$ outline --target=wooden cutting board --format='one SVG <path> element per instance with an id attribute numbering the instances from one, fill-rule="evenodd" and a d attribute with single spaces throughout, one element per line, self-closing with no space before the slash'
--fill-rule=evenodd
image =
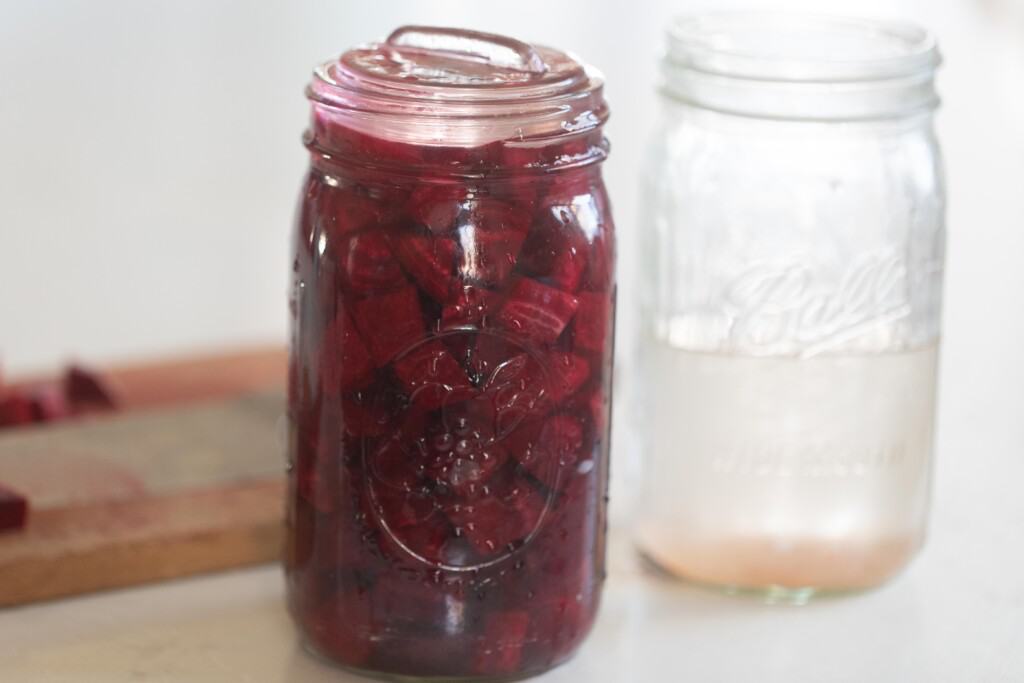
<path id="1" fill-rule="evenodd" d="M 284 353 L 275 350 L 116 370 L 108 374 L 121 402 L 121 410 L 111 415 L 0 432 L 0 482 L 29 498 L 29 524 L 22 530 L 0 534 L 0 605 L 9 605 L 276 560 L 282 548 L 284 496 Z"/>

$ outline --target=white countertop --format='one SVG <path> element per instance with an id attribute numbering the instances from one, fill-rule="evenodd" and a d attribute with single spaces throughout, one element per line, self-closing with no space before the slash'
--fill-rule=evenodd
<path id="1" fill-rule="evenodd" d="M 1007 287 L 999 289 L 1001 301 L 991 306 L 968 306 L 961 300 L 943 347 L 936 475 L 929 544 L 906 572 L 881 589 L 856 596 L 817 600 L 805 606 L 766 605 L 693 587 L 654 576 L 638 565 L 623 528 L 612 531 L 610 573 L 598 624 L 574 660 L 537 680 L 572 683 L 717 681 L 918 683 L 1024 681 L 1024 365 L 1019 358 L 1024 342 L 1023 269 L 1006 265 L 995 271 Z M 358 679 L 321 664 L 300 649 L 283 605 L 283 581 L 279 568 L 271 566 L 0 611 L 0 683 L 116 683 L 131 682 L 202 683 L 339 683 Z"/>
<path id="2" fill-rule="evenodd" d="M 975 325 L 961 319 L 944 341 L 937 462 L 930 538 L 924 551 L 899 578 L 878 590 L 855 596 L 816 600 L 805 606 L 766 605 L 697 588 L 652 575 L 639 565 L 622 528 L 612 531 L 609 579 L 596 629 L 572 662 L 536 680 L 554 683 L 758 681 L 764 683 L 898 682 L 905 683 L 1024 681 L 1024 365 L 1020 360 L 1024 310 L 1018 303 L 995 310 L 960 308 L 961 316 L 977 310 Z M 358 679 L 326 666 L 301 651 L 283 605 L 283 580 L 279 568 L 271 566 L 0 611 L 0 683 L 289 683 L 350 682 Z M 1024 268 L 1000 270 L 1019 293 L 1024 285 Z"/>
<path id="3" fill-rule="evenodd" d="M 948 467 L 940 482 L 931 542 L 906 573 L 879 590 L 852 597 L 823 599 L 803 606 L 766 605 L 697 588 L 655 576 L 637 564 L 624 533 L 613 533 L 611 572 L 600 617 L 592 635 L 572 662 L 536 680 L 552 682 L 657 681 L 929 681 L 1023 681 L 1024 669 L 1024 497 L 1018 495 L 1024 468 L 1018 462 L 1013 469 Z M 363 680 L 328 667 L 301 651 L 283 604 L 283 581 L 279 568 L 271 566 L 0 611 L 0 682 L 30 683 L 159 681 L 164 682 L 313 683 Z"/>

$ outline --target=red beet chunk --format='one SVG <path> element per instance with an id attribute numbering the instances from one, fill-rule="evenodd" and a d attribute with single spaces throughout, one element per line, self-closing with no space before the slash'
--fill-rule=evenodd
<path id="1" fill-rule="evenodd" d="M 307 463 L 305 467 L 299 467 L 296 474 L 297 480 L 296 484 L 298 494 L 304 499 L 319 513 L 331 513 L 337 508 L 339 497 L 339 487 L 336 478 L 323 471 L 316 468 L 314 463 Z"/>
<path id="2" fill-rule="evenodd" d="M 344 431 L 352 437 L 381 436 L 392 424 L 393 413 L 386 404 L 366 396 L 343 397 L 341 416 L 344 426 Z"/>
<path id="3" fill-rule="evenodd" d="M 377 444 L 367 453 L 368 469 L 378 482 L 396 490 L 410 492 L 419 490 L 423 488 L 422 465 L 417 453 L 413 450 L 405 447 L 399 439 L 393 438 Z"/>
<path id="4" fill-rule="evenodd" d="M 520 278 L 513 286 L 506 302 L 497 316 L 499 324 L 509 331 L 533 341 L 546 344 L 554 342 L 560 335 L 575 313 L 579 304 L 578 299 L 572 295 L 529 278 Z"/>
<path id="5" fill-rule="evenodd" d="M 392 548 L 392 553 L 410 553 L 435 565 L 445 563 L 448 558 L 450 542 L 454 534 L 446 517 L 437 510 L 437 502 L 426 490 L 406 491 L 380 486 L 375 491 L 376 516 L 383 524 L 386 529 L 385 539 Z"/>
<path id="6" fill-rule="evenodd" d="M 610 335 L 609 316 L 611 302 L 609 293 L 581 291 L 577 295 L 579 302 L 579 307 L 574 322 L 573 340 L 576 348 L 599 353 L 603 352 L 608 344 Z"/>
<path id="7" fill-rule="evenodd" d="M 588 379 L 590 372 L 590 365 L 586 359 L 574 354 L 553 351 L 547 355 L 547 363 L 549 371 L 548 396 L 550 400 L 557 403 L 575 393 Z"/>
<path id="8" fill-rule="evenodd" d="M 452 436 L 452 445 L 448 445 L 447 440 L 441 441 L 446 447 L 446 452 L 438 453 L 427 469 L 427 474 L 435 483 L 440 494 L 450 493 L 466 501 L 489 493 L 488 482 L 507 460 L 507 453 L 501 445 L 473 436 Z"/>
<path id="9" fill-rule="evenodd" d="M 28 503 L 27 499 L 15 492 L 0 485 L 0 532 L 17 530 L 25 527 L 28 511 Z"/>
<path id="10" fill-rule="evenodd" d="M 456 226 L 456 219 L 463 210 L 463 203 L 468 192 L 464 186 L 451 184 L 443 185 L 423 185 L 416 188 L 411 194 L 408 204 L 408 212 L 417 224 L 425 227 L 435 234 L 443 234 L 452 231 Z"/>
<path id="11" fill-rule="evenodd" d="M 376 229 L 393 224 L 396 217 L 395 207 L 352 188 L 333 187 L 325 185 L 320 196 L 317 208 L 325 231 L 336 239 L 349 234 L 371 229 Z"/>
<path id="12" fill-rule="evenodd" d="M 578 420 L 568 415 L 555 415 L 545 421 L 533 447 L 519 456 L 520 462 L 531 474 L 550 489 L 554 489 L 561 472 L 575 465 L 580 455 L 584 441 L 584 429 Z"/>
<path id="13" fill-rule="evenodd" d="M 579 392 L 564 404 L 567 411 L 572 411 L 589 419 L 595 438 L 599 439 L 604 438 L 609 408 L 609 403 L 606 399 L 605 392 L 599 384 L 594 383 L 589 385 Z"/>
<path id="14" fill-rule="evenodd" d="M 344 392 L 354 390 L 365 386 L 373 380 L 374 361 L 360 336 L 352 319 L 348 314 L 344 313 L 332 320 L 324 331 L 321 348 L 321 376 L 325 395 L 334 399 Z"/>
<path id="15" fill-rule="evenodd" d="M 547 375 L 536 358 L 500 337 L 481 335 L 471 362 L 474 373 L 483 389 L 483 398 L 489 401 L 494 418 L 494 432 L 498 438 L 503 438 L 518 426 L 525 418 L 538 413 L 550 391 Z"/>
<path id="16" fill-rule="evenodd" d="M 467 210 L 459 221 L 458 235 L 462 250 L 462 258 L 459 268 L 460 276 L 468 282 L 494 286 L 501 286 L 511 273 L 517 261 L 518 255 L 529 228 L 530 215 L 522 207 L 496 199 L 482 198 L 466 203 Z"/>
<path id="17" fill-rule="evenodd" d="M 497 233 L 471 229 L 460 229 L 459 236 L 463 256 L 459 268 L 463 281 L 491 286 L 501 286 L 512 272 L 515 265 L 518 252 L 525 238 L 525 234 L 512 232 L 504 233 Z"/>
<path id="18" fill-rule="evenodd" d="M 116 404 L 114 392 L 102 379 L 98 373 L 79 366 L 72 366 L 66 371 L 64 379 L 64 389 L 67 399 L 73 406 L 78 407 L 86 406 L 100 408 L 113 408 Z"/>
<path id="19" fill-rule="evenodd" d="M 344 125 L 326 110 L 317 110 L 312 121 L 313 134 L 312 145 L 326 148 L 339 157 L 350 157 L 365 165 L 406 166 L 410 164 L 420 164 L 423 160 L 422 150 L 420 146 L 398 142 L 355 130 Z"/>
<path id="20" fill-rule="evenodd" d="M 580 223 L 579 207 L 572 205 L 555 205 L 542 208 L 527 241 L 523 246 L 519 264 L 521 270 L 564 291 L 572 293 L 579 289 L 587 266 L 590 252 L 590 243 L 587 235 Z"/>
<path id="21" fill-rule="evenodd" d="M 458 587 L 426 582 L 417 575 L 406 576 L 391 574 L 379 577 L 375 583 L 373 591 L 372 608 L 372 624 L 382 633 L 398 630 L 406 636 L 422 633 L 428 634 L 433 626 L 446 621 L 448 611 L 449 597 L 460 600 Z"/>
<path id="22" fill-rule="evenodd" d="M 400 532 L 421 525 L 434 518 L 443 519 L 443 516 L 437 513 L 437 504 L 431 495 L 424 489 L 409 491 L 382 486 L 375 488 L 374 504 L 380 517 L 393 532 Z M 398 533 L 399 538 L 404 534 Z"/>
<path id="23" fill-rule="evenodd" d="M 424 336 L 424 325 L 416 289 L 412 287 L 406 287 L 395 292 L 369 298 L 356 302 L 354 308 L 354 319 L 378 367 L 385 365 L 391 361 L 393 357 L 408 348 Z"/>
<path id="24" fill-rule="evenodd" d="M 334 572 L 341 566 L 354 569 L 368 570 L 380 562 L 372 554 L 376 541 L 371 532 L 366 515 L 359 512 L 350 496 L 344 495 L 332 509 L 326 512 L 318 509 L 301 496 L 293 506 L 295 538 L 288 544 L 286 560 L 290 565 L 301 569 Z"/>
<path id="25" fill-rule="evenodd" d="M 443 302 L 448 299 L 452 285 L 456 248 L 455 242 L 448 238 L 435 238 L 410 232 L 404 232 L 393 238 L 394 249 L 402 265 L 421 289 L 436 301 Z"/>
<path id="26" fill-rule="evenodd" d="M 392 252 L 389 241 L 385 233 L 377 230 L 369 230 L 344 240 L 337 247 L 337 258 L 343 281 L 352 291 L 362 294 L 393 290 L 401 287 L 407 283 L 402 268 Z"/>
<path id="27" fill-rule="evenodd" d="M 539 642 L 545 644 L 545 651 L 552 657 L 557 659 L 571 652 L 587 633 L 592 625 L 595 604 L 589 596 L 596 588 L 580 582 L 578 578 L 574 581 L 560 581 L 564 588 L 563 592 L 555 594 L 549 591 L 538 591 L 530 604 L 530 613 L 532 617 L 527 642 Z"/>
<path id="28" fill-rule="evenodd" d="M 445 509 L 458 535 L 466 537 L 475 550 L 484 557 L 497 555 L 511 550 L 525 539 L 536 527 L 544 510 L 544 499 L 523 479 L 515 479 L 507 489 L 489 497 L 447 505 Z"/>
<path id="29" fill-rule="evenodd" d="M 34 388 L 31 395 L 31 400 L 34 419 L 39 422 L 46 422 L 67 418 L 72 413 L 62 386 L 52 384 L 46 384 Z"/>
<path id="30" fill-rule="evenodd" d="M 441 342 L 436 340 L 419 346 L 394 361 L 394 371 L 406 388 L 413 403 L 424 409 L 433 409 L 441 407 L 444 403 L 464 400 L 474 394 L 475 390 L 463 369 Z"/>
<path id="31" fill-rule="evenodd" d="M 370 604 L 371 597 L 369 591 L 353 587 L 348 589 L 342 588 L 325 599 L 318 600 L 317 605 L 305 621 L 306 634 L 316 649 L 328 656 L 352 666 L 359 666 L 369 658 L 373 648 L 373 637 L 367 626 L 370 622 L 371 615 Z"/>
<path id="32" fill-rule="evenodd" d="M 35 421 L 35 411 L 31 399 L 20 394 L 13 393 L 3 398 L 0 398 L 0 427 L 7 427 L 30 424 Z"/>
<path id="33" fill-rule="evenodd" d="M 457 288 L 442 310 L 441 326 L 442 330 L 458 327 L 483 327 L 488 317 L 497 311 L 501 302 L 501 296 L 496 292 L 476 286 L 468 285 Z"/>
<path id="34" fill-rule="evenodd" d="M 522 652 L 530 622 L 529 613 L 523 609 L 514 611 L 496 612 L 488 614 L 484 628 L 484 644 L 477 657 L 476 670 L 480 675 L 507 675 L 519 672 L 522 658 Z M 523 605 L 525 609 L 530 605 Z"/>
<path id="35" fill-rule="evenodd" d="M 612 289 L 614 278 L 615 250 L 611 232 L 602 230 L 595 236 L 591 245 L 589 262 L 583 276 L 583 287 L 590 290 L 606 292 Z M 610 214 L 606 214 L 601 218 L 605 221 L 610 221 Z"/>

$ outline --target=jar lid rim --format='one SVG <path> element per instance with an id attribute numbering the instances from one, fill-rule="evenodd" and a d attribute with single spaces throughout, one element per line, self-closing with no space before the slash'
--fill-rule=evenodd
<path id="1" fill-rule="evenodd" d="M 435 116 L 462 116 L 469 107 L 479 108 L 481 115 L 501 115 L 513 111 L 525 113 L 529 109 L 593 96 L 600 99 L 604 76 L 572 54 L 549 47 L 522 42 L 506 36 L 448 27 L 402 26 L 394 31 L 386 40 L 359 45 L 315 68 L 312 89 L 320 101 L 355 104 L 362 98 L 368 102 L 387 101 L 395 107 L 410 108 Z"/>
<path id="2" fill-rule="evenodd" d="M 386 40 L 358 46 L 317 67 L 306 94 L 317 106 L 347 120 L 349 124 L 366 132 L 416 144 L 442 143 L 457 146 L 478 146 L 496 140 L 547 139 L 581 134 L 601 127 L 608 118 L 601 73 L 569 53 L 495 34 L 446 27 L 404 26 L 395 30 Z M 380 131 L 386 121 L 387 132 Z"/>

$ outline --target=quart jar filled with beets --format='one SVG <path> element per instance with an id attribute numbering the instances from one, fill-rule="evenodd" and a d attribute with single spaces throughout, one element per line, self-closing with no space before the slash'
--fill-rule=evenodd
<path id="1" fill-rule="evenodd" d="M 308 648 L 346 668 L 385 677 L 497 680 L 537 674 L 569 658 L 592 627 L 603 581 L 614 285 L 614 228 L 599 168 L 609 149 L 601 131 L 608 114 L 600 76 L 563 52 L 495 35 L 451 29 L 404 26 L 383 42 L 361 46 L 318 68 L 307 91 L 313 115 L 305 140 L 312 157 L 297 219 L 291 312 L 289 490 L 286 568 L 290 609 Z"/>

